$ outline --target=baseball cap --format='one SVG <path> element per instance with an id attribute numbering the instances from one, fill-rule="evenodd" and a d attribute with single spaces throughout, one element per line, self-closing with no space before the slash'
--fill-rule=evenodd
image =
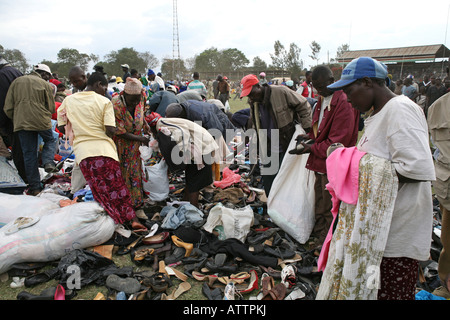
<path id="1" fill-rule="evenodd" d="M 386 65 L 370 57 L 360 57 L 351 61 L 344 69 L 340 80 L 326 87 L 331 90 L 339 90 L 348 85 L 354 82 L 359 79 L 366 77 L 372 78 L 387 79 L 388 73 Z"/>
<path id="2" fill-rule="evenodd" d="M 242 90 L 241 93 L 240 98 L 242 98 L 249 95 L 254 85 L 259 83 L 259 81 L 257 77 L 255 75 L 251 74 L 242 78 L 241 83 Z"/>
<path id="3" fill-rule="evenodd" d="M 167 88 L 167 91 L 171 91 L 176 94 L 177 94 L 177 88 L 175 86 L 171 85 L 170 84 Z"/>
<path id="4" fill-rule="evenodd" d="M 129 65 L 127 64 L 122 64 L 121 66 L 122 68 L 126 68 L 129 69 Z"/>
<path id="5" fill-rule="evenodd" d="M 34 70 L 36 71 L 37 70 L 48 72 L 50 74 L 51 74 L 51 70 L 50 69 L 47 65 L 43 64 L 38 64 L 34 66 Z"/>

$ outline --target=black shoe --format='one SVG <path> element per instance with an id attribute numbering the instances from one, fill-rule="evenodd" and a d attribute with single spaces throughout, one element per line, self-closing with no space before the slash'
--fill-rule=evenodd
<path id="1" fill-rule="evenodd" d="M 49 162 L 44 165 L 44 169 L 46 173 L 50 173 L 55 171 L 56 167 L 56 166 L 53 162 Z"/>
<path id="2" fill-rule="evenodd" d="M 274 248 L 269 246 L 264 246 L 264 250 L 263 250 L 265 253 L 275 257 L 277 257 L 283 260 L 288 259 L 289 259 L 295 256 L 296 252 L 285 248 L 277 247 Z"/>
<path id="3" fill-rule="evenodd" d="M 273 236 L 276 232 L 280 230 L 280 228 L 271 228 L 265 231 L 256 233 L 256 234 L 249 237 L 247 237 L 247 243 L 250 245 L 254 245 L 262 243 L 266 240 Z"/>
<path id="4" fill-rule="evenodd" d="M 223 296 L 221 290 L 218 288 L 216 288 L 212 290 L 211 289 L 208 284 L 207 282 L 204 282 L 202 287 L 202 291 L 203 295 L 207 297 L 209 301 L 210 300 L 222 300 L 223 298 Z"/>

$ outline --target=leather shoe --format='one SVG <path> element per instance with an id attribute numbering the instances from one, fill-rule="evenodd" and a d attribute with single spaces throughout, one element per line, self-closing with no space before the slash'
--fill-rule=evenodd
<path id="1" fill-rule="evenodd" d="M 185 255 L 185 257 L 189 257 L 193 249 L 193 245 L 194 244 L 185 242 L 175 235 L 172 235 L 172 240 L 177 247 L 181 247 L 185 249 L 186 250 Z"/>
<path id="2" fill-rule="evenodd" d="M 266 240 L 273 236 L 274 234 L 280 230 L 280 228 L 271 228 L 267 230 L 262 232 L 256 233 L 256 234 L 249 237 L 247 237 L 247 243 L 250 245 L 254 245 L 262 243 Z"/>

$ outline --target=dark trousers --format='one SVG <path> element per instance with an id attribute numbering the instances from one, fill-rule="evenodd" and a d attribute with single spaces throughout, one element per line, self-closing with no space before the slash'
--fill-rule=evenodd
<path id="1" fill-rule="evenodd" d="M 44 165 L 54 161 L 54 157 L 56 149 L 57 140 L 53 135 L 52 129 L 40 131 L 24 131 L 26 130 L 17 131 L 19 137 L 23 155 L 25 170 L 30 190 L 40 190 L 41 188 L 39 168 L 38 145 L 38 137 L 40 136 L 44 143 L 41 156 L 42 164 Z"/>
<path id="2" fill-rule="evenodd" d="M 331 225 L 333 217 L 331 212 L 332 206 L 332 199 L 331 195 L 327 189 L 325 188 L 328 183 L 328 179 L 326 174 L 320 174 L 315 171 L 315 183 L 314 187 L 315 193 L 315 225 L 313 229 L 312 233 L 315 237 L 319 239 L 317 245 L 321 245 L 325 239 Z"/>

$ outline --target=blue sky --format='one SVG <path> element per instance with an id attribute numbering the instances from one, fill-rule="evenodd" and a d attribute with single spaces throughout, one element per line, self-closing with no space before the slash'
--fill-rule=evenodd
<path id="1" fill-rule="evenodd" d="M 183 59 L 191 58 L 212 46 L 219 49 L 236 48 L 242 51 L 251 62 L 257 55 L 270 65 L 274 42 L 279 39 L 287 49 L 290 43 L 295 43 L 299 48 L 306 68 L 316 63 L 309 58 L 311 41 L 321 44 L 320 63 L 335 57 L 337 48 L 343 44 L 349 44 L 351 50 L 373 49 L 421 45 L 448 44 L 448 16 L 450 1 L 438 0 L 429 5 L 422 1 L 392 1 L 381 0 L 368 2 L 347 0 L 333 1 L 311 1 L 283 0 L 278 2 L 265 0 L 231 0 L 223 1 L 201 0 L 178 0 L 178 30 L 180 38 L 180 54 Z M 132 47 L 140 52 L 149 51 L 161 61 L 165 57 L 171 58 L 173 50 L 173 0 L 90 1 L 80 0 L 71 2 L 43 0 L 39 1 L 16 0 L 12 1 L 0 0 L 0 44 L 7 49 L 20 49 L 32 65 L 43 60 L 57 61 L 57 52 L 62 48 L 73 48 L 83 53 L 99 55 L 101 60 L 109 52 L 125 47 Z"/>

